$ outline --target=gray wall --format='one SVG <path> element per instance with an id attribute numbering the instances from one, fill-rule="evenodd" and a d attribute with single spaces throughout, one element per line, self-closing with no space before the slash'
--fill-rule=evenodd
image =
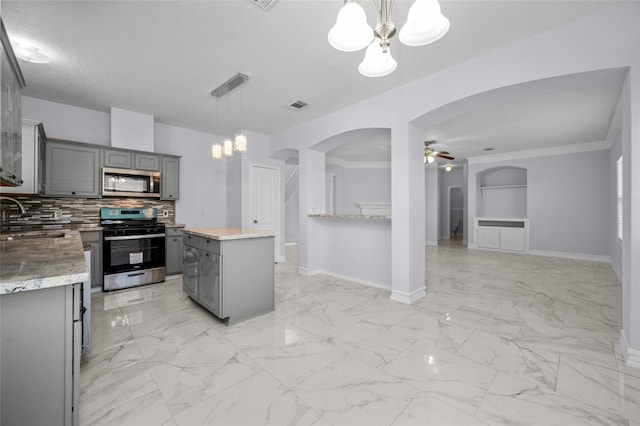
<path id="1" fill-rule="evenodd" d="M 326 172 L 336 174 L 336 203 L 335 210 L 336 214 L 360 214 L 360 209 L 357 203 L 361 201 L 368 202 L 391 202 L 391 167 L 343 167 L 327 163 Z"/>

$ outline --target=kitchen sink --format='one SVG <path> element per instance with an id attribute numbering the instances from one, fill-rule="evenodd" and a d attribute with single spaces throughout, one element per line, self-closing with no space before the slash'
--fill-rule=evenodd
<path id="1" fill-rule="evenodd" d="M 12 241 L 29 239 L 52 238 L 59 238 L 65 236 L 65 232 L 58 231 L 56 232 L 31 232 L 27 233 L 5 234 L 0 234 L 0 241 Z"/>

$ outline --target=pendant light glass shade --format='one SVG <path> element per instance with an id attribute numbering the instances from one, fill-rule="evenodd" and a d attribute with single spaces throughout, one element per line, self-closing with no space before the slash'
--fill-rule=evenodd
<path id="1" fill-rule="evenodd" d="M 239 134 L 235 136 L 234 143 L 234 147 L 235 151 L 240 152 L 245 152 L 247 149 L 247 137 L 241 134 Z"/>
<path id="2" fill-rule="evenodd" d="M 420 46 L 432 43 L 444 36 L 449 29 L 450 24 L 448 19 L 442 15 L 440 5 L 438 0 L 416 0 L 410 8 L 408 15 L 407 21 L 401 29 L 399 33 L 399 38 L 402 43 L 409 46 Z"/>
<path id="3" fill-rule="evenodd" d="M 357 1 L 349 1 L 343 5 L 338 14 L 335 26 L 328 32 L 328 40 L 331 45 L 338 50 L 349 52 L 356 51 L 364 48 L 371 43 L 374 36 L 373 29 L 368 25 L 364 10 Z"/>
<path id="4" fill-rule="evenodd" d="M 364 60 L 359 64 L 358 71 L 363 75 L 369 77 L 381 77 L 391 73 L 397 68 L 397 63 L 391 55 L 389 46 L 387 48 L 385 53 L 380 45 L 380 40 L 377 38 L 370 44 L 366 51 Z"/>
<path id="5" fill-rule="evenodd" d="M 226 139 L 223 143 L 223 156 L 226 157 L 231 157 L 233 154 L 233 143 L 230 139 Z"/>
<path id="6" fill-rule="evenodd" d="M 211 154 L 213 159 L 221 159 L 222 157 L 222 145 L 218 144 L 214 144 L 213 146 L 212 144 L 212 150 Z"/>

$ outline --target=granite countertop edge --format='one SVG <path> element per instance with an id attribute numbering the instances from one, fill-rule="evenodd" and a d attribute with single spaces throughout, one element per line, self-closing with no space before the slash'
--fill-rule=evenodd
<path id="1" fill-rule="evenodd" d="M 210 227 L 201 227 L 199 228 L 188 228 L 184 229 L 184 233 L 220 241 L 257 238 L 272 237 L 276 235 L 272 232 L 246 228 Z"/>
<path id="2" fill-rule="evenodd" d="M 79 230 L 72 230 L 66 229 L 64 237 L 27 239 L 0 242 L 0 295 L 64 286 L 85 281 L 89 279 L 89 272 L 85 261 L 83 247 Z"/>
<path id="3" fill-rule="evenodd" d="M 308 217 L 313 218 L 341 219 L 358 220 L 387 220 L 391 219 L 391 215 L 372 215 L 350 214 L 308 214 Z"/>

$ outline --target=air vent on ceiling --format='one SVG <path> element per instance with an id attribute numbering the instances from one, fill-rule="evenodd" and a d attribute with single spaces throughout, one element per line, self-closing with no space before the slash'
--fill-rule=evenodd
<path id="1" fill-rule="evenodd" d="M 272 7 L 276 0 L 250 0 L 250 1 L 264 10 L 268 10 L 271 6 Z"/>
<path id="2" fill-rule="evenodd" d="M 247 82 L 249 78 L 246 74 L 238 73 L 231 78 L 215 89 L 211 91 L 211 95 L 219 98 L 225 95 L 241 85 Z"/>
<path id="3" fill-rule="evenodd" d="M 300 100 L 297 100 L 286 106 L 290 109 L 295 110 L 301 110 L 306 108 L 307 106 L 308 108 L 308 103 L 304 101 Z"/>

